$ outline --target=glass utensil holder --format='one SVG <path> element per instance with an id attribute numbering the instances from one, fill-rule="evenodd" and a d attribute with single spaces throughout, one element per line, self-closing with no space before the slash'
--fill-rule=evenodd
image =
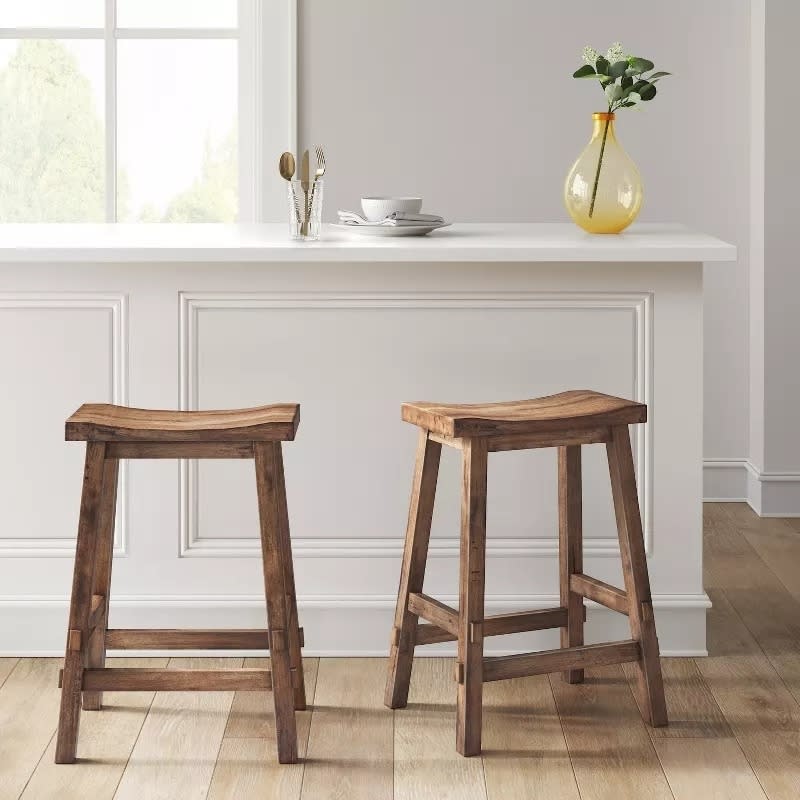
<path id="1" fill-rule="evenodd" d="M 301 180 L 290 180 L 287 185 L 289 233 L 292 240 L 301 240 L 314 241 L 320 239 L 323 201 L 323 192 L 324 184 L 322 179 L 309 181 L 305 186 Z"/>

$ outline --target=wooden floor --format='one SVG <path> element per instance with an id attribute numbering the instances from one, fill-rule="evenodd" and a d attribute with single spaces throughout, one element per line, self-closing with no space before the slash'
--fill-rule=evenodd
<path id="1" fill-rule="evenodd" d="M 679 800 L 742 800 L 751 798 L 796 800 L 800 795 L 800 520 L 760 520 L 743 504 L 710 504 L 705 506 L 706 586 L 715 606 L 709 614 L 709 659 L 663 659 L 671 726 L 651 731 L 640 720 L 628 681 L 633 677 L 620 667 L 589 670 L 584 686 L 565 686 L 558 676 L 539 676 L 485 685 L 484 757 L 465 760 L 455 753 L 454 689 L 451 663 L 443 659 L 417 659 L 408 709 L 393 713 L 382 706 L 384 659 L 307 659 L 307 683 L 314 710 L 299 714 L 300 749 L 305 763 L 282 768 L 276 764 L 270 697 L 261 693 L 115 693 L 107 695 L 109 711 L 83 714 L 78 765 L 56 766 L 53 761 L 58 700 L 56 659 L 0 659 L 0 798 L 123 798 L 127 800 L 252 798 L 364 800 L 419 798 L 466 800 L 675 798 Z M 239 665 L 241 660 L 172 658 L 170 666 Z M 136 662 L 165 665 L 166 659 L 147 659 Z"/>

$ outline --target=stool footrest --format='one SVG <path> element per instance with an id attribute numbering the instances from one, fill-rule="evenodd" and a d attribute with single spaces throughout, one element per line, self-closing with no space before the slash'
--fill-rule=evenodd
<path id="1" fill-rule="evenodd" d="M 270 650 L 270 632 L 265 629 L 222 630 L 218 629 L 111 629 L 106 632 L 106 647 L 110 649 L 202 649 L 225 650 Z M 304 646 L 303 628 L 300 628 L 300 646 Z"/>
<path id="2" fill-rule="evenodd" d="M 221 691 L 272 690 L 272 675 L 269 669 L 246 669 L 216 670 L 194 669 L 185 670 L 144 668 L 98 668 L 100 669 L 83 669 L 81 687 L 82 691 Z M 61 688 L 63 669 L 59 673 L 59 686 Z"/>
<path id="3" fill-rule="evenodd" d="M 415 646 L 445 642 L 456 641 L 457 635 L 449 632 L 438 626 L 433 624 L 418 624 L 416 631 Z"/>
<path id="4" fill-rule="evenodd" d="M 522 611 L 485 617 L 482 624 L 482 633 L 484 637 L 542 630 L 567 626 L 568 611 L 564 606 L 530 611 Z M 409 610 L 425 619 L 432 619 L 426 614 L 431 613 L 431 603 L 435 604 L 435 613 L 440 620 L 442 614 L 453 615 L 453 624 L 456 629 L 452 631 L 439 624 L 425 624 L 417 626 L 415 645 L 422 645 L 458 640 L 456 611 L 424 595 L 416 595 L 417 599 L 413 603 L 409 601 Z"/>
<path id="5" fill-rule="evenodd" d="M 569 585 L 570 591 L 620 613 L 628 615 L 629 611 L 629 602 L 626 592 L 600 580 L 583 574 L 576 573 L 571 575 Z"/>
<path id="6" fill-rule="evenodd" d="M 531 611 L 522 611 L 498 615 L 491 615 L 484 618 L 483 625 L 483 636 L 492 636 L 557 628 L 566 626 L 568 613 L 565 606 Z"/>
<path id="7" fill-rule="evenodd" d="M 602 666 L 641 660 L 641 651 L 639 642 L 635 640 L 626 640 L 617 642 L 574 647 L 533 653 L 495 657 L 487 657 L 483 659 L 483 682 L 493 681 L 595 666 Z"/>
<path id="8" fill-rule="evenodd" d="M 410 612 L 419 616 L 457 638 L 458 632 L 458 612 L 454 609 L 427 595 L 420 593 L 409 593 L 408 608 Z"/>

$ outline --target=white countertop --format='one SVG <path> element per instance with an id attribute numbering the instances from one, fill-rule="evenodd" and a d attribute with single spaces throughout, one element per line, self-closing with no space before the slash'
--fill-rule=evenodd
<path id="1" fill-rule="evenodd" d="M 424 237 L 381 238 L 367 237 L 359 238 L 326 226 L 321 241 L 306 243 L 289 241 L 285 224 L 241 225 L 201 224 L 96 224 L 9 224 L 0 226 L 0 263 L 165 262 L 467 262 L 694 262 L 733 261 L 736 257 L 735 246 L 675 224 L 638 224 L 619 235 L 589 235 L 570 223 L 459 223 Z"/>

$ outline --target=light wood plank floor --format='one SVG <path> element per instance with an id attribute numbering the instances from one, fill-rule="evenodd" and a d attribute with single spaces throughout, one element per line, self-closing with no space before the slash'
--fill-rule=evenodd
<path id="1" fill-rule="evenodd" d="M 705 508 L 706 585 L 715 607 L 709 614 L 710 658 L 663 660 L 671 726 L 653 731 L 642 723 L 629 685 L 633 674 L 620 666 L 589 671 L 584 686 L 567 686 L 555 675 L 492 683 L 485 686 L 484 757 L 464 760 L 454 751 L 454 692 L 451 663 L 443 659 L 417 659 L 408 709 L 393 713 L 382 706 L 384 659 L 306 659 L 307 687 L 314 709 L 299 714 L 298 729 L 301 765 L 278 766 L 268 693 L 107 693 L 108 712 L 83 714 L 78 765 L 54 766 L 53 757 L 58 692 L 55 687 L 58 659 L 0 659 L 0 799 L 157 798 L 321 800 L 402 799 L 514 800 L 521 798 L 580 800 L 671 798 L 678 800 L 796 800 L 800 795 L 800 520 L 761 520 L 743 504 L 708 504 Z M 241 659 L 173 659 L 136 660 L 155 666 L 241 665 Z"/>

